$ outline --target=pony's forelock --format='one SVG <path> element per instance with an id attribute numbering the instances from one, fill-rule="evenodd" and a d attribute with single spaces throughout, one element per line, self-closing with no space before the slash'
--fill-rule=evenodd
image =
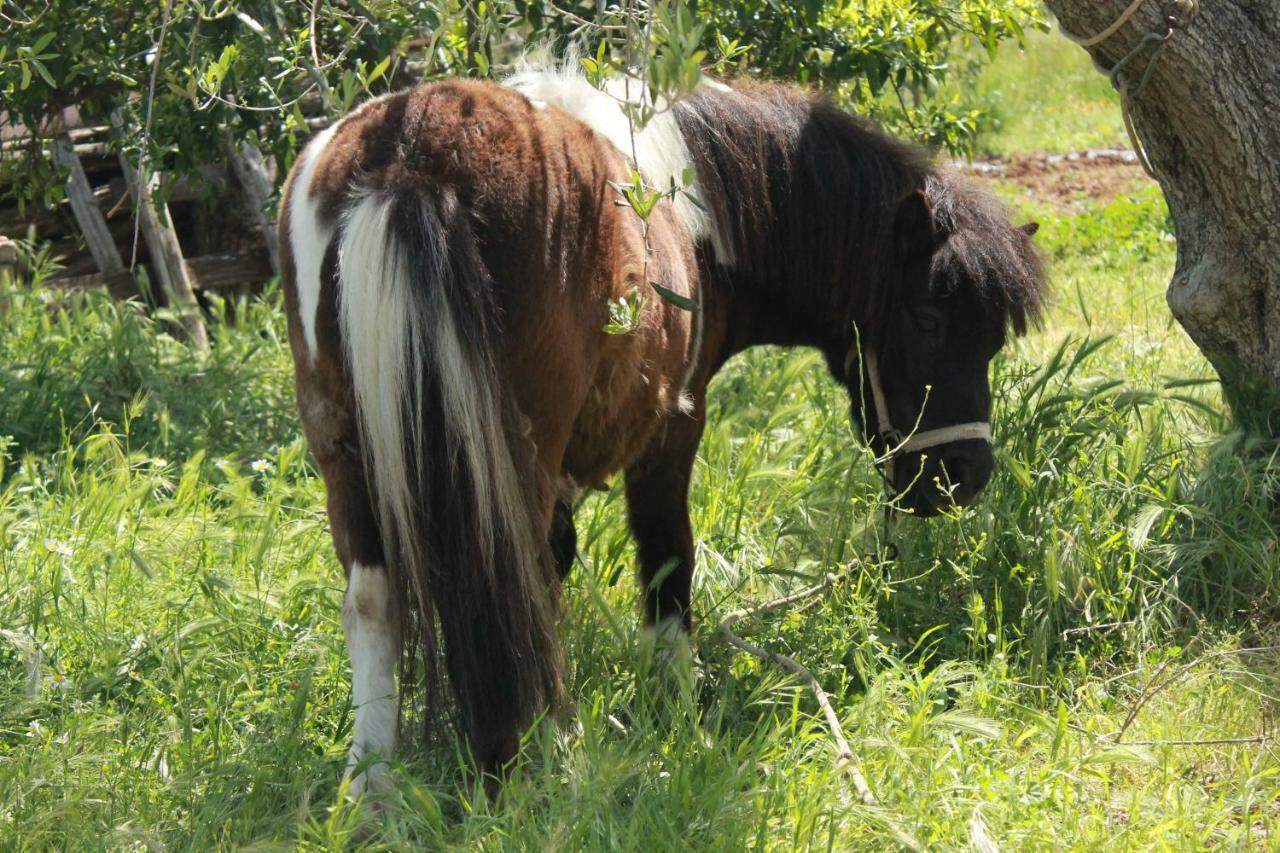
<path id="1" fill-rule="evenodd" d="M 984 304 L 1004 314 L 1009 325 L 1018 336 L 1040 323 L 1045 305 L 1046 278 L 1043 259 L 1024 230 L 1011 224 L 1006 207 L 993 196 L 974 187 L 954 172 L 937 172 L 926 177 L 924 191 L 937 229 L 947 235 L 933 257 L 932 274 L 934 286 L 946 288 L 973 287 Z"/>

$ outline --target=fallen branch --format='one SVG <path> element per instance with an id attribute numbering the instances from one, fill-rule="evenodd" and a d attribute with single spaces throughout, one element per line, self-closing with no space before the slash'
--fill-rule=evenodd
<path id="1" fill-rule="evenodd" d="M 1266 733 L 1253 736 L 1225 738 L 1193 739 L 1182 740 L 1176 739 L 1169 739 L 1138 741 L 1124 741 L 1122 745 L 1127 746 L 1142 746 L 1146 747 L 1165 746 L 1195 746 L 1218 745 L 1259 744 L 1267 742 L 1270 738 Z"/>
<path id="2" fill-rule="evenodd" d="M 765 650 L 745 640 L 733 631 L 735 624 L 742 619 L 803 602 L 802 610 L 820 601 L 818 596 L 840 581 L 841 575 L 829 573 L 822 581 L 793 594 L 775 599 L 752 608 L 735 611 L 724 618 L 719 629 L 731 645 L 766 662 L 775 664 L 799 676 L 803 680 L 822 710 L 836 749 L 835 767 L 840 774 L 849 780 L 862 802 L 867 806 L 876 807 L 878 802 L 859 766 L 828 695 L 811 671 L 794 659 L 782 654 Z M 902 845 L 913 850 L 923 849 L 921 845 L 886 814 L 883 818 L 886 827 Z"/>
<path id="3" fill-rule="evenodd" d="M 1083 626 L 1064 629 L 1061 633 L 1061 637 L 1065 641 L 1071 637 L 1084 635 L 1096 632 L 1106 633 L 1116 629 L 1134 624 L 1132 620 L 1127 621 L 1118 621 L 1087 626 Z"/>
<path id="4" fill-rule="evenodd" d="M 1120 728 L 1113 736 L 1113 742 L 1120 743 L 1123 739 L 1125 733 L 1135 721 L 1142 708 L 1156 695 L 1206 662 L 1219 657 L 1261 653 L 1271 653 L 1280 650 L 1280 646 L 1261 646 L 1241 649 L 1225 649 L 1207 653 L 1191 661 L 1161 680 L 1160 676 L 1169 668 L 1176 659 L 1172 657 L 1164 661 L 1144 686 L 1136 702 L 1126 716 Z M 1196 636 L 1185 645 L 1184 651 L 1200 640 Z"/>

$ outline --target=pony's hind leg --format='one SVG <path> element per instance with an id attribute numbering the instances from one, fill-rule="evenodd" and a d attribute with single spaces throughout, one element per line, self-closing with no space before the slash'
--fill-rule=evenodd
<path id="1" fill-rule="evenodd" d="M 300 408 L 311 445 L 326 484 L 328 514 L 335 548 L 348 578 L 341 618 L 352 671 L 353 728 L 347 767 L 349 797 L 386 791 L 392 784 L 387 761 L 395 749 L 398 721 L 398 696 L 394 673 L 400 650 L 399 612 L 364 472 L 353 422 L 340 402 L 326 392 L 326 383 L 299 381 Z"/>
<path id="2" fill-rule="evenodd" d="M 350 566 L 342 620 L 352 668 L 352 698 L 354 709 L 353 737 L 348 757 L 349 797 L 358 797 L 365 791 L 382 794 L 392 786 L 387 761 L 394 751 L 397 725 L 397 697 L 394 673 L 398 650 L 398 629 L 386 566 L 354 563 Z"/>
<path id="3" fill-rule="evenodd" d="M 351 796 L 389 785 L 389 770 L 384 761 L 394 750 L 399 713 L 394 670 L 399 653 L 399 612 L 364 469 L 353 384 L 342 349 L 334 288 L 338 253 L 331 226 L 326 224 L 312 179 L 337 126 L 319 135 L 300 157 L 282 200 L 280 231 L 282 275 L 294 361 L 298 409 L 310 448 L 318 464 L 326 486 L 328 514 L 333 541 L 348 581 L 341 619 L 352 667 L 353 735 L 348 762 Z"/>

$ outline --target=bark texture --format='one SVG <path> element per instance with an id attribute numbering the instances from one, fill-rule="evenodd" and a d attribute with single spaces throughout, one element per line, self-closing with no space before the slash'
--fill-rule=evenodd
<path id="1" fill-rule="evenodd" d="M 1169 204 L 1177 239 L 1177 265 L 1166 295 L 1170 309 L 1220 375 L 1227 398 L 1240 421 L 1276 434 L 1280 431 L 1277 403 L 1280 398 L 1280 47 L 1280 4 L 1273 0 L 1202 0 L 1200 10 L 1186 29 L 1176 31 L 1157 61 L 1146 87 L 1129 101 L 1131 118 Z M 1149 32 L 1165 33 L 1165 15 L 1175 9 L 1172 0 L 1147 0 L 1116 33 L 1087 49 L 1097 66 L 1106 73 Z M 1065 30 L 1081 41 L 1106 30 L 1130 6 L 1130 0 L 1045 0 Z M 1153 52 L 1151 45 L 1121 71 L 1121 87 L 1137 87 Z"/>

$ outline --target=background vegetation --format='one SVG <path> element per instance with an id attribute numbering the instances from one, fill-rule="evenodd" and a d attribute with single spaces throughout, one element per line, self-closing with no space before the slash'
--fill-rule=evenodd
<path id="1" fill-rule="evenodd" d="M 1057 302 L 1044 330 L 1007 348 L 994 367 L 999 472 L 979 504 L 952 518 L 896 526 L 897 560 L 883 560 L 879 484 L 848 420 L 848 404 L 811 353 L 763 350 L 735 360 L 713 387 L 710 424 L 698 464 L 692 507 L 700 544 L 696 592 L 698 677 L 673 683 L 650 675 L 638 649 L 631 551 L 618 492 L 594 496 L 577 515 L 583 560 L 568 582 L 564 628 L 576 725 L 531 733 L 526 768 L 493 804 L 468 788 L 454 743 L 433 744 L 403 756 L 397 800 L 379 816 L 346 804 L 339 787 L 352 716 L 339 617 L 342 584 L 322 514 L 323 488 L 299 435 L 278 292 L 223 305 L 212 354 L 202 359 L 135 307 L 92 294 L 70 297 L 24 281 L 0 301 L 0 839 L 15 849 L 168 849 L 406 847 L 692 849 L 888 847 L 886 817 L 931 848 L 1276 848 L 1280 771 L 1274 750 L 1278 569 L 1272 512 L 1277 466 L 1230 427 L 1207 365 L 1169 317 L 1161 296 L 1173 263 L 1173 244 L 1159 192 L 1138 181 L 1108 200 L 1045 198 L 1010 182 L 996 187 L 1043 227 L 1037 239 L 1051 257 Z M 976 89 L 1000 110 L 1001 127 L 978 145 L 1010 156 L 1055 146 L 1022 105 L 1058 111 L 1070 140 L 1107 139 L 1115 125 L 1079 120 L 1070 99 L 1096 89 L 1084 56 L 1033 40 L 1026 58 L 1003 49 Z M 833 770 L 831 747 L 813 700 L 793 679 L 733 652 L 715 630 L 725 613 L 851 563 L 846 579 L 816 607 L 744 623 L 752 640 L 801 659 L 830 691 L 881 808 L 862 807 Z"/>
<path id="2" fill-rule="evenodd" d="M 227 139 L 259 145 L 275 158 L 281 177 L 313 126 L 347 112 L 358 99 L 405 86 L 416 79 L 455 74 L 493 76 L 532 45 L 549 45 L 561 53 L 571 42 L 634 66 L 637 21 L 645 20 L 638 1 L 465 0 L 319 0 L 313 3 L 283 3 L 276 0 L 43 0 L 0 6 L 6 40 L 0 47 L 0 119 L 40 129 L 62 108 L 76 106 L 86 123 L 122 126 L 114 143 L 176 180 L 221 157 Z M 959 44 L 969 44 L 986 53 L 1043 21 L 1036 0 L 931 0 L 913 3 L 744 0 L 732 2 L 660 2 L 647 39 L 673 78 L 690 75 L 707 59 L 725 74 L 751 73 L 812 82 L 924 140 L 962 152 L 971 142 L 978 114 L 959 96 L 942 100 L 927 95 L 945 80 L 972 79 L 978 66 L 974 60 L 950 61 Z M 62 179 L 34 139 L 26 157 L 0 159 L 0 187 L 7 196 L 49 204 L 61 197 Z M 655 89 L 667 93 L 678 80 L 653 78 Z"/>

